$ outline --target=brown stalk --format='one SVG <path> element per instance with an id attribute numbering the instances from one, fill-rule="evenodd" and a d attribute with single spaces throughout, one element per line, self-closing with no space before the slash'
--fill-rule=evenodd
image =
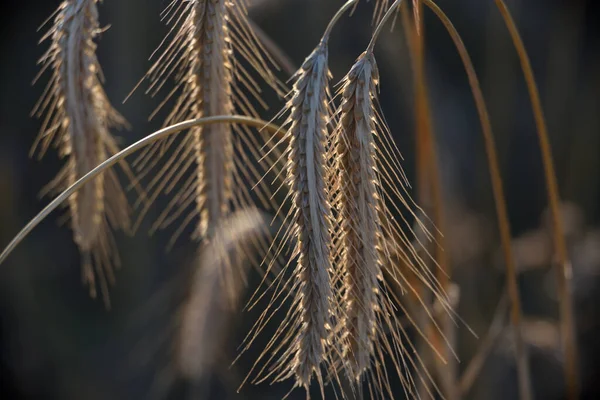
<path id="1" fill-rule="evenodd" d="M 407 7 L 403 6 L 402 11 L 403 24 L 409 44 L 411 55 L 412 66 L 415 82 L 415 105 L 417 170 L 419 197 L 422 204 L 431 204 L 433 221 L 437 228 L 434 232 L 436 245 L 434 250 L 436 265 L 436 276 L 443 291 L 447 294 L 450 283 L 450 267 L 448 257 L 444 250 L 445 246 L 445 240 L 442 232 L 446 232 L 445 228 L 441 180 L 439 174 L 438 159 L 432 127 L 424 64 L 425 48 L 422 3 L 418 0 L 413 0 L 413 23 L 409 20 Z M 448 365 L 440 365 L 437 361 L 440 378 L 443 383 L 445 397 L 449 400 L 457 399 L 455 380 L 456 374 L 455 361 L 448 357 L 452 352 L 445 349 L 439 348 L 447 361 Z M 444 333 L 447 338 L 454 336 L 451 331 L 456 329 L 448 313 L 442 313 L 440 317 Z M 431 342 L 438 343 L 443 347 L 444 340 L 431 338 Z M 433 336 L 442 334 L 434 329 L 427 329 Z M 432 203 L 426 202 L 430 198 Z"/>
<path id="2" fill-rule="evenodd" d="M 572 272 L 566 244 L 564 237 L 560 209 L 560 199 L 556 175 L 554 167 L 547 128 L 538 89 L 528 55 L 515 23 L 504 1 L 500 0 L 495 1 L 509 31 L 519 57 L 529 93 L 537 130 L 542 157 L 550 211 L 552 222 L 552 239 L 557 262 L 557 275 L 560 309 L 562 346 L 565 353 L 565 380 L 569 399 L 575 400 L 579 395 L 578 360 L 575 332 L 572 298 L 570 283 Z"/>
<path id="3" fill-rule="evenodd" d="M 513 326 L 516 346 L 516 360 L 519 379 L 519 386 L 520 398 L 526 400 L 532 399 L 532 390 L 526 349 L 521 332 L 521 304 L 518 289 L 516 268 L 511 245 L 510 226 L 505 198 L 492 129 L 488 113 L 478 79 L 469 55 L 460 36 L 449 19 L 437 5 L 430 0 L 422 0 L 437 16 L 445 26 L 453 40 L 464 65 L 469 81 L 481 123 L 485 144 L 496 209 L 501 242 L 506 265 L 508 290 L 511 303 L 511 321 Z"/>

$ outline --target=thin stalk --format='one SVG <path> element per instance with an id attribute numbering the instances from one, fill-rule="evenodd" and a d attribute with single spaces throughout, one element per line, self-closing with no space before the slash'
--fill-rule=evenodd
<path id="1" fill-rule="evenodd" d="M 578 399 L 579 391 L 578 366 L 571 288 L 570 283 L 572 272 L 566 244 L 564 237 L 560 209 L 560 201 L 558 187 L 546 123 L 537 86 L 528 55 L 515 23 L 506 5 L 503 0 L 495 0 L 497 6 L 509 31 L 520 61 L 529 93 L 537 130 L 545 176 L 549 206 L 553 226 L 552 233 L 553 246 L 558 264 L 557 274 L 560 309 L 562 346 L 565 353 L 565 377 L 568 399 L 573 400 Z"/>
<path id="2" fill-rule="evenodd" d="M 415 107 L 417 167 L 419 196 L 422 203 L 429 198 L 433 215 L 433 221 L 437 228 L 434 232 L 435 236 L 435 245 L 436 277 L 443 291 L 448 294 L 450 282 L 450 264 L 445 250 L 445 240 L 442 232 L 446 232 L 445 225 L 441 179 L 439 175 L 438 157 L 433 133 L 424 64 L 425 60 L 425 48 L 422 4 L 420 0 L 416 0 L 413 5 L 415 9 L 413 14 L 414 24 L 409 20 L 407 8 L 403 7 L 402 16 L 410 51 L 415 83 Z M 451 353 L 450 349 L 439 349 L 448 361 L 447 365 L 438 365 L 439 378 L 442 382 L 445 398 L 449 400 L 457 400 L 456 384 L 456 361 L 447 355 Z M 440 316 L 443 334 L 446 338 L 453 337 L 451 330 L 456 329 L 448 313 L 440 312 Z M 438 338 L 435 342 L 445 348 L 443 338 Z M 433 335 L 442 335 L 441 331 L 431 330 Z"/>
<path id="3" fill-rule="evenodd" d="M 334 15 L 328 24 L 320 42 L 324 43 L 328 42 L 331 32 L 340 18 L 343 16 L 346 11 L 350 9 L 353 5 L 357 4 L 358 0 L 348 0 Z"/>
<path id="4" fill-rule="evenodd" d="M 1 265 L 22 240 L 41 222 L 53 211 L 73 194 L 89 181 L 95 178 L 109 168 L 118 163 L 123 159 L 148 145 L 169 136 L 194 127 L 204 126 L 213 124 L 224 123 L 237 124 L 264 129 L 273 134 L 282 134 L 282 128 L 262 120 L 244 116 L 233 115 L 231 116 L 216 116 L 196 119 L 185 121 L 169 126 L 157 131 L 138 141 L 107 159 L 75 182 L 65 190 L 52 201 L 39 213 L 20 231 L 3 251 L 0 255 L 0 263 Z"/>
<path id="5" fill-rule="evenodd" d="M 513 327 L 515 340 L 516 360 L 519 383 L 520 400 L 529 400 L 533 398 L 527 354 L 521 331 L 521 303 L 518 289 L 516 268 L 511 245 L 510 226 L 505 198 L 493 134 L 488 112 L 477 76 L 468 53 L 460 36 L 449 19 L 437 5 L 430 0 L 422 0 L 437 16 L 448 31 L 455 45 L 464 65 L 474 98 L 481 123 L 496 209 L 501 242 L 506 265 L 508 291 L 511 304 L 511 320 Z"/>
<path id="6" fill-rule="evenodd" d="M 392 15 L 399 7 L 402 3 L 402 0 L 396 0 L 389 8 L 377 26 L 373 34 L 369 44 L 365 52 L 367 53 L 372 52 L 376 42 L 384 26 L 389 19 Z"/>

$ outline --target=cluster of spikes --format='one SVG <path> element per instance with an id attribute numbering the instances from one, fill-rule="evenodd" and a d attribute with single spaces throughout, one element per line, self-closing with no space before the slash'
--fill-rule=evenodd
<path id="1" fill-rule="evenodd" d="M 220 307 L 230 313 L 238 306 L 247 273 L 245 266 L 252 263 L 265 277 L 246 307 L 265 306 L 241 348 L 243 353 L 281 310 L 285 316 L 244 381 L 277 382 L 290 379 L 307 390 L 316 380 L 322 396 L 328 383 L 351 389 L 341 397 L 361 396 L 366 385 L 371 396 L 393 397 L 388 369 L 392 366 L 408 397 L 418 398 L 418 379 L 438 391 L 406 329 L 411 324 L 428 343 L 427 334 L 420 331 L 402 294 L 417 300 L 442 340 L 446 340 L 414 279 L 454 322 L 454 314 L 444 287 L 436 278 L 436 264 L 427 251 L 427 244 L 436 241 L 418 215 L 425 215 L 409 195 L 409 184 L 401 166 L 401 158 L 378 105 L 379 74 L 373 48 L 384 25 L 397 12 L 402 0 L 375 0 L 374 32 L 370 42 L 332 95 L 328 62 L 328 41 L 336 22 L 360 0 L 348 0 L 333 17 L 317 46 L 294 75 L 290 93 L 272 71 L 278 68 L 249 22 L 247 0 L 170 0 L 162 15 L 171 28 L 145 78 L 150 96 L 158 95 L 170 80 L 175 83 L 156 112 L 171 101 L 175 102 L 164 123 L 167 128 L 194 120 L 244 115 L 256 123 L 259 113 L 254 105 L 264 106 L 260 81 L 288 100 L 278 117 L 284 121 L 272 136 L 273 127 L 253 132 L 247 123 L 194 123 L 185 134 L 153 142 L 135 162 L 136 175 L 121 158 L 119 164 L 138 193 L 142 209 L 137 223 L 131 224 L 131 210 L 115 171 L 106 170 L 71 196 L 67 205 L 75 242 L 81 254 L 84 280 L 95 297 L 98 284 L 108 307 L 108 286 L 115 280 L 113 271 L 120 263 L 111 229 L 135 230 L 153 202 L 162 192 L 173 197 L 151 229 L 164 229 L 180 218 L 184 220 L 174 234 L 171 244 L 194 222 L 192 238 L 200 243 L 194 294 L 187 304 L 179 338 L 180 373 L 195 376 L 210 368 L 205 359 L 214 349 L 200 349 L 195 337 L 204 335 L 210 314 Z M 124 119 L 113 109 L 103 89 L 103 77 L 96 55 L 96 39 L 100 32 L 97 6 L 102 0 L 64 0 L 50 19 L 53 23 L 43 40 L 51 43 L 39 64 L 52 76 L 33 114 L 43 118 L 42 130 L 32 149 L 42 156 L 53 146 L 66 164 L 44 191 L 63 194 L 99 165 L 121 154 L 109 129 L 127 125 Z M 280 226 L 273 238 L 256 206 L 274 215 Z M 152 177 L 143 191 L 136 182 L 148 176 Z M 430 0 L 419 0 L 433 9 L 442 13 Z M 282 201 L 276 196 L 285 188 Z"/>
<path id="2" fill-rule="evenodd" d="M 332 19 L 320 42 L 293 77 L 294 85 L 287 104 L 280 114 L 284 119 L 285 134 L 272 146 L 266 155 L 283 148 L 279 157 L 284 163 L 285 179 L 280 183 L 289 189 L 278 214 L 282 226 L 274 240 L 275 256 L 291 247 L 290 258 L 260 297 L 270 288 L 273 293 L 246 341 L 251 343 L 265 327 L 282 302 L 289 304 L 290 309 L 254 366 L 252 382 L 279 381 L 294 378 L 297 386 L 308 389 L 314 378 L 318 383 L 323 397 L 325 382 L 346 380 L 358 392 L 367 381 L 371 393 L 393 396 L 385 369 L 386 360 L 391 360 L 408 395 L 416 398 L 416 382 L 410 371 L 420 367 L 405 326 L 397 318 L 397 312 L 411 313 L 395 293 L 410 292 L 426 307 L 424 301 L 409 282 L 408 273 L 418 278 L 450 314 L 450 308 L 442 288 L 419 253 L 420 243 L 414 244 L 408 234 L 412 228 L 403 215 L 410 213 L 429 240 L 433 239 L 415 213 L 419 210 L 410 197 L 408 181 L 400 165 L 400 155 L 379 110 L 377 99 L 379 77 L 373 50 L 376 36 L 345 77 L 336 96 L 331 96 L 329 83 L 332 77 L 328 68 L 328 42 L 331 31 L 342 14 L 357 3 L 352 0 L 346 3 Z M 397 260 L 408 269 L 402 272 L 389 266 L 391 258 Z M 379 19 L 378 31 L 396 10 L 391 9 Z M 390 276 L 384 279 L 385 269 L 390 269 Z M 274 258 L 267 271 L 278 261 Z M 332 106 L 338 98 L 340 106 Z"/>
<path id="3" fill-rule="evenodd" d="M 148 197 L 140 189 L 141 219 L 159 194 L 178 191 L 151 229 L 163 229 L 182 216 L 183 222 L 173 235 L 173 242 L 191 222 L 197 221 L 192 238 L 219 256 L 217 261 L 198 257 L 198 276 L 220 276 L 225 292 L 222 300 L 236 306 L 240 289 L 237 279 L 242 264 L 249 260 L 262 269 L 265 279 L 249 303 L 251 309 L 271 290 L 272 296 L 245 342 L 246 350 L 287 300 L 290 309 L 248 376 L 254 383 L 295 379 L 296 386 L 308 389 L 315 378 L 324 397 L 325 384 L 347 378 L 357 391 L 366 380 L 371 391 L 382 393 L 390 388 L 384 364 L 390 357 L 408 394 L 415 395 L 416 384 L 409 370 L 417 368 L 409 336 L 395 315 L 398 309 L 408 312 L 390 285 L 397 285 L 402 293 L 412 291 L 408 278 L 394 268 L 386 280 L 383 274 L 391 257 L 401 261 L 445 304 L 443 291 L 405 231 L 412 229 L 403 216 L 407 210 L 429 236 L 413 210 L 419 210 L 408 195 L 408 182 L 399 163 L 399 155 L 377 105 L 378 75 L 373 49 L 376 36 L 345 78 L 336 96 L 331 97 L 328 63 L 328 40 L 336 21 L 359 1 L 349 0 L 334 16 L 318 45 L 293 77 L 294 85 L 279 116 L 286 116 L 279 133 L 269 138 L 242 125 L 224 123 L 193 127 L 183 137 L 154 142 L 135 162 L 135 178 L 125 163 L 122 168 L 135 181 L 149 175 Z M 276 66 L 250 25 L 244 0 L 172 0 L 162 15 L 172 29 L 157 52 L 157 59 L 143 80 L 149 81 L 148 93 L 156 96 L 170 79 L 176 86 L 166 96 L 159 109 L 174 97 L 174 104 L 165 121 L 166 126 L 192 119 L 239 114 L 258 117 L 254 103 L 263 105 L 258 77 L 283 97 L 285 88 L 271 71 Z M 36 147 L 42 155 L 52 143 L 68 161 L 49 189 L 57 192 L 65 189 L 118 150 L 108 128 L 126 123 L 112 108 L 102 88 L 102 78 L 94 40 L 100 31 L 96 0 L 66 0 L 60 6 L 47 36 L 52 45 L 41 61 L 53 77 L 35 113 L 46 116 Z M 84 276 L 94 294 L 97 275 L 108 303 L 107 281 L 113 281 L 112 267 L 119 264 L 109 227 L 131 230 L 129 206 L 114 172 L 107 172 L 70 198 L 69 208 L 75 240 L 83 257 Z M 223 231 L 232 237 L 236 210 L 249 210 L 257 204 L 274 213 L 282 228 L 269 241 L 268 224 L 247 223 L 248 231 L 261 230 L 261 235 L 242 235 L 244 240 L 223 240 Z M 183 322 L 179 348 L 197 348 L 189 333 L 198 331 L 193 317 Z M 374 19 L 378 32 L 394 10 L 384 1 L 377 1 Z M 190 359 L 187 349 L 181 363 L 182 374 L 201 369 L 202 361 Z M 287 187 L 285 198 L 277 204 L 275 194 Z M 270 172 L 275 174 L 275 191 L 267 183 Z M 199 314 L 195 307 L 186 307 L 190 316 Z M 280 263 L 286 248 L 290 248 L 286 262 Z M 265 258 L 255 259 L 256 248 Z M 340 106 L 332 106 L 339 97 Z"/>

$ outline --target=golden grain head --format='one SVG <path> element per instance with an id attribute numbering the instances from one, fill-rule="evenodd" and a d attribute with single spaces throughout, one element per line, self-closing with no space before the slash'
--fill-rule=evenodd
<path id="1" fill-rule="evenodd" d="M 271 70 L 276 68 L 262 44 L 256 36 L 248 19 L 245 0 L 177 0 L 169 3 L 162 16 L 173 26 L 159 51 L 163 51 L 145 77 L 151 83 L 147 91 L 156 96 L 171 77 L 175 80 L 176 90 L 169 93 L 165 101 L 172 97 L 177 99 L 165 122 L 166 126 L 189 119 L 238 113 L 257 117 L 256 103 L 266 106 L 261 98 L 261 87 L 258 77 L 280 93 L 283 87 Z M 186 218 L 174 234 L 170 246 L 190 223 L 198 220 L 193 238 L 198 240 L 211 235 L 220 220 L 235 210 L 258 204 L 265 207 L 273 206 L 271 189 L 262 180 L 262 165 L 256 162 L 262 145 L 259 136 L 246 128 L 227 124 L 218 124 L 194 129 L 180 140 L 164 163 L 160 163 L 162 157 L 175 142 L 171 139 L 158 143 L 143 153 L 136 163 L 142 176 L 151 175 L 152 179 L 147 186 L 153 195 L 141 214 L 140 221 L 152 202 L 163 192 L 172 196 L 172 200 L 153 226 L 153 230 L 167 227 L 182 214 Z M 250 188 L 257 181 L 254 193 Z M 156 111 L 165 106 L 163 101 Z"/>
<path id="2" fill-rule="evenodd" d="M 62 3 L 56 12 L 53 24 L 43 39 L 50 42 L 49 48 L 40 61 L 43 71 L 50 71 L 51 77 L 44 94 L 34 109 L 34 114 L 45 118 L 40 133 L 33 147 L 42 156 L 50 146 L 56 147 L 60 156 L 65 159 L 65 166 L 43 191 L 53 194 L 61 192 L 118 150 L 117 146 L 109 131 L 110 126 L 122 126 L 126 122 L 112 107 L 102 87 L 101 67 L 96 57 L 96 37 L 99 31 L 97 0 L 70 0 Z M 89 285 L 92 296 L 96 295 L 96 279 L 98 278 L 105 301 L 108 306 L 108 285 L 114 281 L 113 268 L 120 264 L 110 227 L 129 230 L 129 209 L 125 195 L 114 171 L 108 171 L 71 197 L 69 201 L 69 212 L 75 241 L 82 255 L 84 281 Z"/>

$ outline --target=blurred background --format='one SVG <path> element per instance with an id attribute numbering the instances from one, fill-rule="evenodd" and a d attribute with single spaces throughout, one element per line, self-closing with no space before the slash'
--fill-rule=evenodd
<path id="1" fill-rule="evenodd" d="M 238 346 L 257 315 L 253 312 L 236 313 L 211 376 L 193 384 L 178 377 L 173 366 L 172 341 L 176 314 L 185 300 L 196 244 L 183 237 L 169 253 L 164 250 L 172 229 L 149 236 L 145 234 L 168 199 L 160 199 L 135 238 L 116 233 L 123 264 L 111 293 L 113 309 L 107 313 L 101 301 L 91 300 L 81 283 L 80 258 L 68 227 L 58 225 L 60 213 L 53 214 L 33 231 L 0 268 L 0 396 L 4 399 L 148 399 L 152 398 L 281 399 L 289 390 L 289 384 L 245 386 L 239 395 L 235 391 L 260 350 L 260 342 L 230 368 Z M 600 246 L 600 6 L 593 0 L 506 0 L 519 26 L 539 84 L 551 138 L 573 271 L 573 287 L 583 399 L 600 399 Z M 524 333 L 531 358 L 532 377 L 536 399 L 565 399 L 562 372 L 563 357 L 558 336 L 556 286 L 553 272 L 541 158 L 528 96 L 514 48 L 492 0 L 437 0 L 462 35 L 481 80 L 495 132 L 510 215 L 525 319 Z M 492 194 L 479 122 L 460 58 L 439 21 L 429 11 L 425 12 L 427 74 L 443 183 L 446 249 L 460 295 L 458 313 L 479 336 L 478 340 L 462 325 L 457 330 L 461 373 L 484 343 L 505 283 Z M 42 34 L 36 30 L 60 3 L 56 0 L 4 0 L 0 5 L 0 191 L 0 248 L 4 246 L 50 199 L 38 197 L 41 189 L 59 170 L 61 163 L 51 151 L 41 162 L 27 156 L 42 123 L 29 115 L 47 80 L 30 85 L 38 70 L 36 63 L 47 47 L 37 44 Z M 147 118 L 159 102 L 138 91 L 125 104 L 121 103 L 150 66 L 148 58 L 167 32 L 158 15 L 169 0 L 107 0 L 99 7 L 101 24 L 111 28 L 99 36 L 99 58 L 105 74 L 107 95 L 133 128 L 117 133 L 125 146 L 161 127 L 162 116 L 148 122 Z M 404 166 L 411 180 L 416 183 L 413 86 L 408 51 L 402 28 L 397 24 L 395 31 L 383 34 L 376 53 L 381 73 L 381 106 L 404 158 Z M 343 0 L 249 0 L 251 17 L 297 67 L 315 46 L 328 21 Z M 500 330 L 479 375 L 464 397 L 475 399 L 517 399 L 517 385 L 510 336 L 505 328 Z M 340 80 L 370 39 L 372 4 L 362 3 L 352 18 L 344 18 L 330 39 L 330 57 L 334 83 Z M 266 95 L 272 107 L 263 114 L 269 120 L 282 105 L 274 96 Z M 289 399 L 305 399 L 303 390 L 295 390 Z"/>

